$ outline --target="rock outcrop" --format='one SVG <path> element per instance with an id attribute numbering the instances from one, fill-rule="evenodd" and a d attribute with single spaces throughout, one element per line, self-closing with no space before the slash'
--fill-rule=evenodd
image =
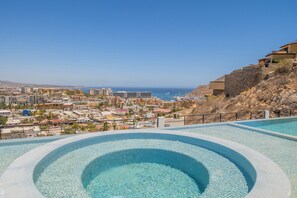
<path id="1" fill-rule="evenodd" d="M 273 66 L 265 71 L 267 74 L 263 80 L 255 86 L 243 92 L 239 95 L 233 98 L 226 98 L 223 96 L 217 97 L 213 96 L 208 98 L 205 102 L 198 104 L 197 108 L 192 111 L 192 114 L 227 113 L 236 112 L 240 113 L 243 119 L 249 116 L 251 112 L 258 115 L 258 117 L 263 116 L 263 110 L 270 110 L 272 116 L 277 116 L 281 113 L 283 115 L 288 115 L 290 111 L 297 114 L 297 66 L 293 66 L 293 64 L 287 63 L 285 65 L 281 65 L 277 64 Z"/>
<path id="2" fill-rule="evenodd" d="M 189 97 L 194 97 L 201 98 L 206 96 L 204 95 L 207 95 L 212 94 L 212 90 L 209 87 L 209 85 L 201 85 L 199 86 L 191 92 L 186 95 Z"/>

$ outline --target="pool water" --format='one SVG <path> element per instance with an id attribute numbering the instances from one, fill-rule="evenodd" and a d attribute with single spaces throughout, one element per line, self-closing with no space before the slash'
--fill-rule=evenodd
<path id="1" fill-rule="evenodd" d="M 55 140 L 62 138 L 62 136 L 58 136 L 60 137 L 43 137 L 32 139 L 34 138 L 11 140 L 1 140 L 0 143 L 0 154 L 1 152 L 0 159 L 0 176 L 4 171 L 14 160 L 22 155 L 27 152 L 42 145 Z"/>
<path id="2" fill-rule="evenodd" d="M 257 121 L 239 122 L 238 124 L 262 129 L 272 131 L 281 133 L 294 136 L 297 136 L 297 118 L 286 118 L 282 119 L 277 119 L 265 120 Z"/>
<path id="3" fill-rule="evenodd" d="M 286 174 L 290 180 L 291 184 L 292 193 L 291 198 L 297 198 L 297 170 L 296 166 L 297 162 L 297 142 L 285 139 L 263 134 L 258 132 L 227 124 L 219 124 L 217 125 L 193 126 L 177 128 L 169 129 L 170 130 L 180 130 L 195 133 L 207 135 L 224 139 L 236 142 L 243 145 L 247 146 L 263 154 L 271 159 L 279 165 Z"/>
<path id="4" fill-rule="evenodd" d="M 92 197 L 97 197 L 97 195 L 104 197 L 112 197 L 116 196 L 129 197 L 132 195 L 142 195 L 142 197 L 155 197 L 159 196 L 164 197 L 179 197 L 187 195 L 191 197 L 196 197 L 204 191 L 209 181 L 209 175 L 207 169 L 198 161 L 186 155 L 171 151 L 159 149 L 147 149 L 130 149 L 109 153 L 92 161 L 84 170 L 82 176 L 83 185 Z"/>
<path id="5" fill-rule="evenodd" d="M 123 197 L 148 197 L 152 198 L 157 197 L 223 197 L 245 197 L 248 193 L 249 187 L 245 177 L 236 165 L 223 156 L 204 148 L 179 141 L 175 141 L 163 139 L 122 139 L 124 140 L 105 141 L 82 147 L 60 155 L 55 159 L 54 155 L 49 156 L 55 160 L 48 160 L 46 157 L 37 168 L 34 178 L 35 183 L 40 192 L 46 197 L 112 197 L 116 198 Z M 42 171 L 38 171 L 39 167 L 47 167 Z"/>
<path id="6" fill-rule="evenodd" d="M 109 169 L 97 176 L 88 186 L 86 190 L 89 192 L 92 197 L 139 197 L 136 195 L 143 195 L 140 197 L 186 197 L 198 197 L 201 193 L 197 185 L 193 179 L 181 171 L 171 167 L 155 163 L 135 163 Z"/>

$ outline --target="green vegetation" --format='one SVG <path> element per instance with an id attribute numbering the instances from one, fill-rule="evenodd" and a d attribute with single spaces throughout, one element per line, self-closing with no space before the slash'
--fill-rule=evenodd
<path id="1" fill-rule="evenodd" d="M 76 93 L 72 90 L 67 90 L 66 93 L 68 95 L 74 95 Z"/>
<path id="2" fill-rule="evenodd" d="M 113 122 L 112 126 L 114 131 L 115 130 L 117 129 L 117 123 L 115 122 Z"/>
<path id="3" fill-rule="evenodd" d="M 5 109 L 9 107 L 3 102 L 1 102 L 0 105 L 0 109 Z"/>
<path id="4" fill-rule="evenodd" d="M 103 127 L 103 131 L 107 131 L 111 128 L 110 127 L 108 122 L 104 122 Z"/>
<path id="5" fill-rule="evenodd" d="M 33 124 L 34 120 L 33 119 L 29 119 L 27 118 L 23 120 L 22 119 L 21 124 Z"/>
<path id="6" fill-rule="evenodd" d="M 87 126 L 87 131 L 92 132 L 98 131 L 97 130 L 96 125 L 92 124 L 94 123 L 89 123 Z"/>
<path id="7" fill-rule="evenodd" d="M 40 128 L 41 131 L 46 131 L 50 128 L 47 126 L 41 125 Z"/>
<path id="8" fill-rule="evenodd" d="M 172 111 L 173 113 L 176 112 L 183 110 L 181 108 L 173 107 Z"/>
<path id="9" fill-rule="evenodd" d="M 76 123 L 72 124 L 74 125 L 69 126 L 64 129 L 63 134 L 75 134 L 80 128 L 80 126 Z"/>
<path id="10" fill-rule="evenodd" d="M 8 119 L 6 118 L 8 117 L 0 116 L 0 125 L 4 126 L 5 125 L 6 125 Z"/>
<path id="11" fill-rule="evenodd" d="M 75 123 L 74 124 L 70 126 L 66 126 L 63 132 L 63 134 L 75 134 L 78 132 L 76 131 L 81 131 L 96 132 L 97 130 L 96 125 L 92 123 L 87 124 L 89 125 Z"/>
<path id="12" fill-rule="evenodd" d="M 286 74 L 292 71 L 293 65 L 293 64 L 292 60 L 289 60 L 286 59 L 278 61 L 278 63 L 273 65 L 272 68 L 273 71 L 280 74 Z"/>

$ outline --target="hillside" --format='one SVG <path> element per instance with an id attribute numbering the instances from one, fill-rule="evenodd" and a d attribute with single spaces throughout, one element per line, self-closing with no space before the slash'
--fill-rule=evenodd
<path id="1" fill-rule="evenodd" d="M 212 94 L 212 90 L 210 88 L 209 90 L 209 85 L 200 85 L 191 92 L 186 95 L 189 97 L 196 97 L 201 98 L 199 97 L 204 97 L 205 95 Z"/>
<path id="2" fill-rule="evenodd" d="M 290 109 L 293 110 L 297 109 L 297 66 L 295 66 L 291 63 L 282 63 L 273 65 L 267 69 L 264 67 L 265 79 L 255 86 L 243 92 L 239 95 L 233 98 L 226 98 L 223 96 L 213 96 L 208 98 L 205 102 L 201 102 L 192 112 L 192 114 L 224 113 L 235 112 L 241 113 L 245 117 L 249 116 L 250 112 L 257 113 L 259 117 L 263 115 L 263 110 L 269 110 L 272 112 L 272 116 L 277 115 L 279 112 L 283 114 L 288 114 Z"/>

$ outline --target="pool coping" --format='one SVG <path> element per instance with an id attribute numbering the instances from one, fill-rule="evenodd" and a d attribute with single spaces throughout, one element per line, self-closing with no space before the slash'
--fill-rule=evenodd
<path id="1" fill-rule="evenodd" d="M 265 119 L 253 120 L 249 120 L 233 122 L 228 123 L 228 125 L 234 126 L 236 127 L 250 130 L 264 134 L 273 136 L 289 140 L 296 141 L 297 143 L 297 136 L 290 135 L 282 133 L 269 130 L 259 128 L 245 125 L 241 124 L 242 123 L 253 122 L 257 122 L 273 120 L 293 119 L 296 119 L 297 117 L 297 116 L 289 116 L 291 117 L 273 118 Z"/>
<path id="2" fill-rule="evenodd" d="M 225 122 L 211 123 L 199 124 L 187 125 L 175 127 L 171 127 L 161 128 L 164 130 L 173 130 L 171 131 L 186 129 L 196 128 L 200 128 L 216 126 L 224 125 L 231 126 L 235 127 L 249 130 L 267 135 L 268 135 L 285 139 L 297 142 L 297 136 L 290 135 L 273 131 L 269 130 L 262 129 L 250 126 L 247 126 L 240 123 L 247 122 L 256 122 L 272 120 L 294 119 L 297 119 L 297 116 L 291 116 L 289 117 L 283 117 L 264 119 L 242 120 L 238 121 L 231 121 Z"/>
<path id="3" fill-rule="evenodd" d="M 142 129 L 142 130 L 107 132 L 87 134 L 79 135 L 58 140 L 45 144 L 30 151 L 18 158 L 12 163 L 6 169 L 0 178 L 0 197 L 12 198 L 17 197 L 21 198 L 22 197 L 44 197 L 38 190 L 35 185 L 33 179 L 33 174 L 35 166 L 40 162 L 40 160 L 52 151 L 64 145 L 89 138 L 117 134 L 131 134 L 140 133 L 176 135 L 196 138 L 224 146 L 238 153 L 247 159 L 252 165 L 256 171 L 257 177 L 256 181 L 253 187 L 246 197 L 249 198 L 272 197 L 279 198 L 277 197 L 289 198 L 291 194 L 291 185 L 287 176 L 277 164 L 262 154 L 248 147 L 231 141 L 205 135 L 191 133 L 183 131 L 147 129 Z"/>

